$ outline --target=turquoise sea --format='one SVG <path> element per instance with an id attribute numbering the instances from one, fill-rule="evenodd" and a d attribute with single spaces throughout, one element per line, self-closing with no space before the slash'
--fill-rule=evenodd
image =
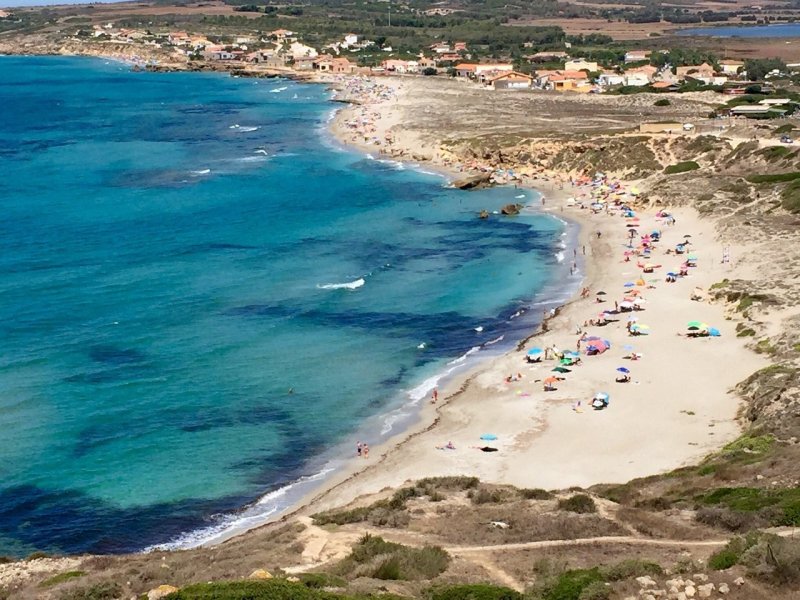
<path id="1" fill-rule="evenodd" d="M 66 552 L 121 552 L 162 544 L 185 546 L 209 539 L 222 531 L 264 521 L 316 486 L 352 454 L 356 438 L 375 443 L 408 425 L 439 376 L 452 375 L 527 335 L 550 303 L 563 301 L 580 281 L 567 273 L 574 227 L 531 208 L 518 218 L 477 219 L 479 209 L 497 210 L 510 201 L 538 204 L 534 193 L 506 187 L 466 193 L 446 188 L 441 177 L 343 149 L 328 137 L 326 124 L 334 109 L 323 86 L 202 74 L 137 74 L 124 65 L 92 59 L 0 57 L 0 421 L 0 554 L 24 555 L 35 550 Z"/>

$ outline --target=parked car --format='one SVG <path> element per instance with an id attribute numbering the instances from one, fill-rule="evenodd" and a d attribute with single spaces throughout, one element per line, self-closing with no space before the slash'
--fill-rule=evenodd
<path id="1" fill-rule="evenodd" d="M 780 138 L 781 142 L 785 144 L 793 144 L 794 140 L 790 137 L 786 135 L 785 135 Z"/>

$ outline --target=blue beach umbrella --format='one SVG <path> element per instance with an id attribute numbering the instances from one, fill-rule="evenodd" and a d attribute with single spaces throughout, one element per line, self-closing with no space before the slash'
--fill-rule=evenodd
<path id="1" fill-rule="evenodd" d="M 717 337 L 721 336 L 721 332 L 716 328 L 711 327 L 707 329 L 710 336 Z"/>
<path id="2" fill-rule="evenodd" d="M 630 371 L 628 368 L 624 367 L 618 367 L 616 370 L 619 372 L 627 374 L 631 372 Z"/>
<path id="3" fill-rule="evenodd" d="M 622 285 L 627 288 L 634 287 L 635 285 L 635 283 L 631 282 L 627 282 Z"/>
<path id="4" fill-rule="evenodd" d="M 498 439 L 496 435 L 494 434 L 484 434 L 480 436 L 480 439 L 486 441 L 494 441 Z"/>
<path id="5" fill-rule="evenodd" d="M 535 348 L 531 348 L 527 353 L 529 355 L 537 355 L 543 353 L 543 349 L 536 347 Z"/>

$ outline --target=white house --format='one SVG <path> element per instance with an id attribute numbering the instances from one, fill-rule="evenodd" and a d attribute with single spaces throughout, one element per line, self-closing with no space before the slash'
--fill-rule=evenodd
<path id="1" fill-rule="evenodd" d="M 348 47 L 356 45 L 358 42 L 358 35 L 353 33 L 347 33 L 344 37 L 344 41 L 343 46 Z"/>
<path id="2" fill-rule="evenodd" d="M 646 72 L 630 72 L 625 74 L 624 81 L 625 86 L 645 86 L 650 83 L 650 79 Z"/>
<path id="3" fill-rule="evenodd" d="M 625 76 L 614 72 L 604 72 L 600 74 L 597 80 L 597 83 L 602 86 L 609 86 L 620 85 L 624 84 L 625 80 Z"/>
<path id="4" fill-rule="evenodd" d="M 289 46 L 288 52 L 294 60 L 301 58 L 314 58 L 318 56 L 317 50 L 312 47 L 303 44 L 299 42 L 292 42 Z"/>

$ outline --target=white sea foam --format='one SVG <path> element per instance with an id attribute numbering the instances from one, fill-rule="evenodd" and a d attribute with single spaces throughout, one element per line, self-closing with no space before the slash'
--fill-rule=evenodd
<path id="1" fill-rule="evenodd" d="M 260 127 L 256 126 L 240 126 L 236 128 L 236 130 L 242 132 L 251 132 L 256 131 L 260 129 Z"/>
<path id="2" fill-rule="evenodd" d="M 268 155 L 257 154 L 259 155 L 247 156 L 234 159 L 238 162 L 260 162 L 264 161 L 268 159 Z"/>
<path id="3" fill-rule="evenodd" d="M 274 88 L 270 90 L 270 93 L 280 93 L 288 89 L 288 86 L 284 86 L 282 87 Z"/>
<path id="4" fill-rule="evenodd" d="M 262 496 L 255 502 L 236 513 L 225 515 L 215 515 L 217 522 L 213 525 L 185 533 L 166 543 L 148 547 L 143 550 L 145 552 L 194 548 L 207 544 L 221 541 L 230 536 L 244 531 L 267 522 L 272 517 L 290 507 L 293 501 L 286 497 L 291 492 L 300 493 L 299 489 L 322 479 L 336 469 L 327 466 L 313 475 L 302 477 L 289 484 Z"/>
<path id="5" fill-rule="evenodd" d="M 517 199 L 522 199 L 526 197 L 525 194 L 521 194 L 514 197 Z"/>
<path id="6" fill-rule="evenodd" d="M 254 151 L 255 154 L 261 154 L 264 156 L 269 156 L 268 152 L 264 149 L 263 148 L 259 148 Z"/>
<path id="7" fill-rule="evenodd" d="M 481 332 L 483 331 L 483 327 L 481 326 L 479 326 L 474 328 L 475 331 L 480 333 Z"/>
<path id="8" fill-rule="evenodd" d="M 197 176 L 202 175 L 206 175 L 211 173 L 211 169 L 201 169 L 203 170 L 199 170 L 191 171 L 191 174 Z"/>
<path id="9" fill-rule="evenodd" d="M 564 261 L 565 255 L 563 251 L 560 251 L 555 254 L 556 261 L 560 263 Z"/>
<path id="10" fill-rule="evenodd" d="M 354 290 L 359 288 L 365 285 L 365 281 L 362 277 L 358 279 L 350 282 L 343 283 L 321 284 L 317 284 L 317 289 L 324 289 L 328 290 L 335 289 L 345 289 Z"/>
<path id="11" fill-rule="evenodd" d="M 449 365 L 456 365 L 465 362 L 468 357 L 473 354 L 480 351 L 481 347 L 478 346 L 473 347 L 461 356 L 447 363 Z"/>
<path id="12" fill-rule="evenodd" d="M 499 336 L 499 337 L 485 343 L 484 346 L 490 346 L 496 344 L 500 342 L 504 339 L 504 335 Z"/>

